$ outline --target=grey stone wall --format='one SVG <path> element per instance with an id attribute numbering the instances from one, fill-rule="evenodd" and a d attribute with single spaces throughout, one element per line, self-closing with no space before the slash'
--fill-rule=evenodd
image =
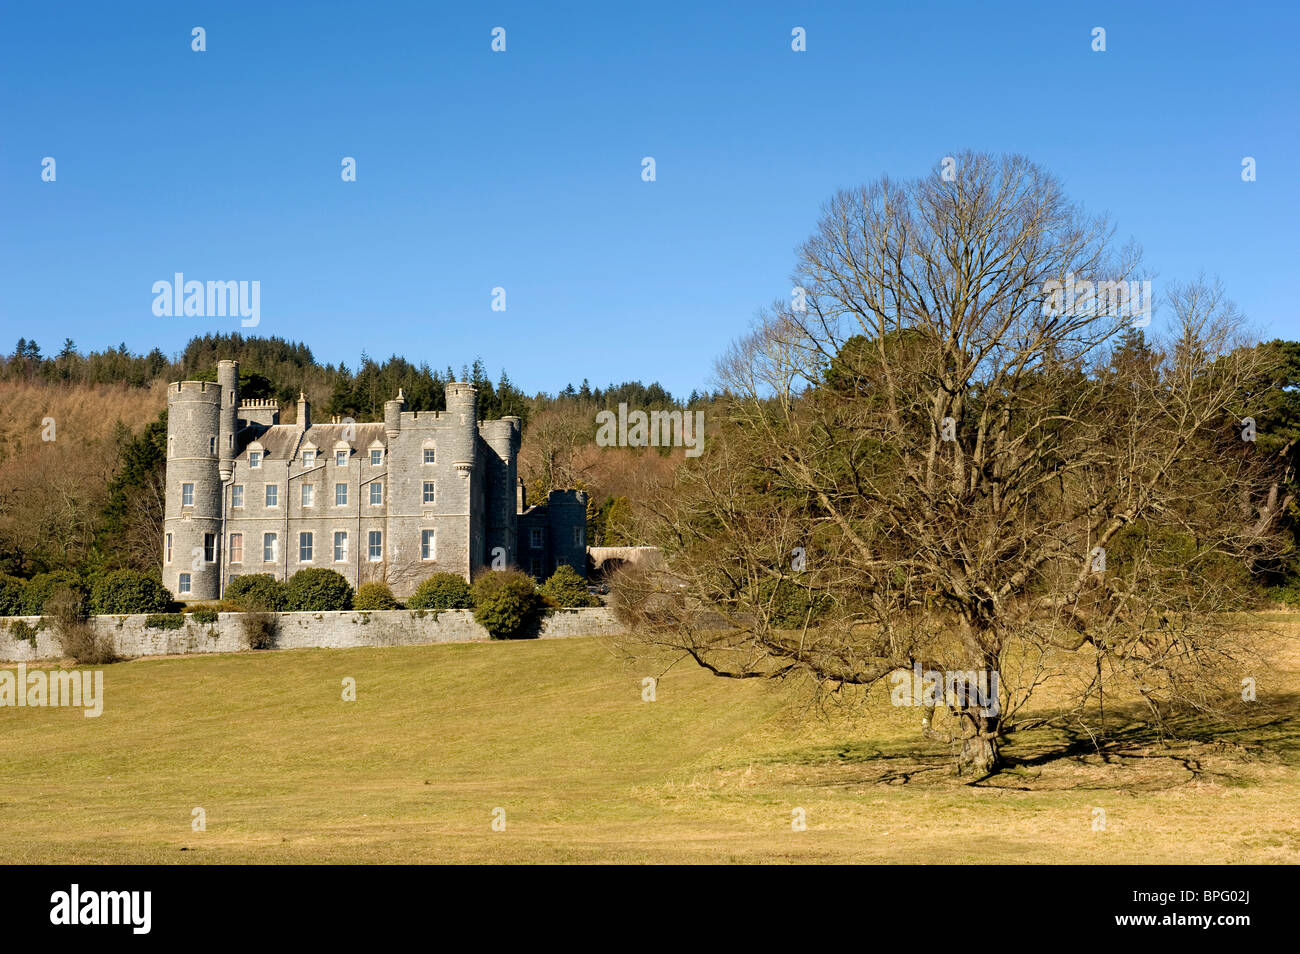
<path id="1" fill-rule="evenodd" d="M 374 612 L 360 611 L 275 614 L 278 622 L 277 649 L 344 648 L 483 641 L 491 637 L 473 618 L 471 610 L 414 611 L 395 610 Z M 187 615 L 184 627 L 170 630 L 145 627 L 146 615 L 92 617 L 92 623 L 99 635 L 110 637 L 118 654 L 124 657 L 236 652 L 245 650 L 240 613 L 220 613 L 217 623 L 199 624 Z M 624 631 L 609 608 L 601 607 L 550 611 L 530 636 L 549 638 L 619 634 Z M 60 658 L 61 654 L 51 626 L 45 625 L 39 631 L 34 645 L 14 637 L 11 626 L 17 618 L 35 627 L 40 617 L 20 617 L 0 620 L 0 662 L 20 662 Z"/>

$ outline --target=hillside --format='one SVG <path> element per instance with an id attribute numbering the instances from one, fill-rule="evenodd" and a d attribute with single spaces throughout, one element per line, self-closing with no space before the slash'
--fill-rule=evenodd
<path id="1" fill-rule="evenodd" d="M 74 564 L 86 558 L 106 496 L 107 485 L 118 463 L 118 431 L 123 427 L 136 434 L 165 407 L 165 386 L 161 381 L 145 389 L 119 385 L 59 385 L 0 380 L 0 542 L 6 552 L 0 555 L 14 561 L 16 552 L 27 566 Z M 43 422 L 53 420 L 52 430 Z"/>

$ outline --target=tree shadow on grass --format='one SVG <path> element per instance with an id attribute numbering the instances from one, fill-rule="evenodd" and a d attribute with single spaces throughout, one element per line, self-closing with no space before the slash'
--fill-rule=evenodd
<path id="1" fill-rule="evenodd" d="M 799 775 L 802 783 L 820 787 L 900 786 L 959 786 L 1016 791 L 1087 790 L 1162 791 L 1197 782 L 1228 786 L 1253 786 L 1259 765 L 1300 765 L 1300 694 L 1287 694 L 1266 703 L 1243 704 L 1226 719 L 1195 712 L 1169 719 L 1161 729 L 1147 722 L 1148 710 L 1140 705 L 1107 707 L 1105 733 L 1099 735 L 1094 712 L 1087 726 L 1067 709 L 1038 712 L 1035 726 L 1010 733 L 1002 749 L 1005 765 L 998 773 L 982 778 L 956 776 L 953 755 L 941 744 L 923 740 L 857 741 L 834 746 L 820 746 L 780 756 L 771 765 Z"/>
<path id="2" fill-rule="evenodd" d="M 1093 713 L 1088 725 L 1066 710 L 1044 714 L 1044 725 L 1012 733 L 1003 749 L 1005 768 L 995 775 L 972 783 L 984 787 L 1040 789 L 1044 787 L 1119 788 L 1134 790 L 1164 789 L 1201 780 L 1222 785 L 1251 785 L 1249 766 L 1261 763 L 1300 765 L 1300 694 L 1286 694 L 1268 703 L 1243 704 L 1223 717 L 1193 711 L 1173 717 L 1159 727 L 1149 722 L 1149 710 L 1138 704 L 1109 707 L 1103 733 Z"/>

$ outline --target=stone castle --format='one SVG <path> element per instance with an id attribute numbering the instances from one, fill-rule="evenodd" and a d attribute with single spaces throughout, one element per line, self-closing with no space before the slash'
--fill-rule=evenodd
<path id="1" fill-rule="evenodd" d="M 516 469 L 522 422 L 516 417 L 477 421 L 477 390 L 467 383 L 448 383 L 445 411 L 407 412 L 402 392 L 386 403 L 383 422 L 313 424 L 309 402 L 300 395 L 294 424 L 281 424 L 277 402 L 240 399 L 238 363 L 219 361 L 216 382 L 183 381 L 169 384 L 163 582 L 180 601 L 218 599 L 235 575 L 266 572 L 284 581 L 305 567 L 326 567 L 340 572 L 354 586 L 373 580 L 386 581 L 398 596 L 408 596 L 421 581 L 436 572 L 453 572 L 469 580 L 479 568 L 518 566 L 541 580 L 565 563 L 586 577 L 586 493 L 573 490 L 552 491 L 545 506 L 528 506 Z"/>

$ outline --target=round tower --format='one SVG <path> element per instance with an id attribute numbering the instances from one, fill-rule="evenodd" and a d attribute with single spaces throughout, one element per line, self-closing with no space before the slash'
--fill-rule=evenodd
<path id="1" fill-rule="evenodd" d="M 401 415 L 405 408 L 404 390 L 400 388 L 396 398 L 385 403 L 384 412 L 385 433 L 390 440 L 394 440 L 399 436 L 401 427 Z"/>
<path id="2" fill-rule="evenodd" d="M 240 403 L 238 362 L 233 360 L 221 360 L 217 366 L 217 380 L 221 388 L 221 409 L 219 425 L 219 471 L 222 482 L 228 481 L 232 477 L 236 453 L 237 416 Z"/>
<path id="3" fill-rule="evenodd" d="M 505 565 L 515 565 L 517 561 L 516 512 L 517 456 L 520 444 L 522 421 L 517 417 L 510 416 L 499 420 L 482 422 L 479 431 L 493 452 L 488 462 L 487 535 L 488 558 L 496 547 L 504 548 Z"/>
<path id="4" fill-rule="evenodd" d="M 454 467 L 467 477 L 475 461 L 477 425 L 477 389 L 468 383 L 451 382 L 446 385 L 446 413 L 455 425 L 449 431 L 447 437 L 447 454 Z"/>
<path id="5" fill-rule="evenodd" d="M 177 599 L 185 601 L 217 599 L 219 589 L 221 516 L 222 510 L 221 447 L 223 415 L 226 409 L 221 383 L 188 381 L 168 385 L 168 429 L 166 479 L 165 533 L 170 539 L 170 549 L 164 539 L 163 583 Z M 182 584 L 188 581 L 188 593 Z"/>

